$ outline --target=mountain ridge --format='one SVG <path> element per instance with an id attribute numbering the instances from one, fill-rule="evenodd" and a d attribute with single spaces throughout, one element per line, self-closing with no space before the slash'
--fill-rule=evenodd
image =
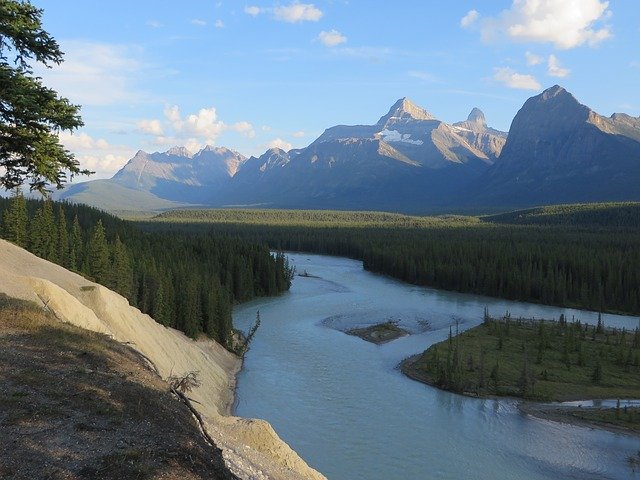
<path id="1" fill-rule="evenodd" d="M 194 154 L 182 147 L 173 147 L 165 152 L 139 152 L 109 180 L 85 183 L 80 196 L 78 186 L 71 187 L 65 198 L 104 204 L 104 192 L 110 181 L 117 188 L 124 188 L 129 202 L 135 201 L 135 191 L 140 192 L 140 201 L 158 210 L 172 208 L 172 204 L 213 206 L 248 205 L 283 208 L 304 208 L 375 209 L 417 212 L 438 209 L 517 207 L 562 202 L 633 200 L 640 196 L 632 182 L 640 179 L 640 119 L 623 113 L 602 116 L 580 102 L 560 85 L 554 85 L 526 101 L 514 117 L 508 134 L 488 126 L 484 113 L 475 106 L 464 121 L 447 124 L 405 97 L 398 99 L 376 123 L 369 125 L 338 125 L 328 128 L 306 147 L 288 150 L 270 149 L 261 155 L 248 158 L 225 147 L 207 146 Z M 611 179 L 611 185 L 603 184 L 602 179 Z"/>

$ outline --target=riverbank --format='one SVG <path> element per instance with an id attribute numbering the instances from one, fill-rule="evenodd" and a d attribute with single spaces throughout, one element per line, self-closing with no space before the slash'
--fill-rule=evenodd
<path id="1" fill-rule="evenodd" d="M 640 433 L 640 416 L 637 409 L 603 409 L 552 405 L 548 402 L 595 399 L 640 399 L 640 333 L 605 327 L 601 322 L 594 326 L 583 325 L 578 322 L 567 323 L 562 317 L 559 322 L 529 319 L 491 318 L 487 316 L 482 324 L 457 335 L 450 334 L 447 340 L 433 345 L 424 352 L 406 359 L 400 365 L 400 370 L 410 378 L 444 390 L 469 396 L 488 398 L 511 397 L 523 401 L 521 410 L 525 413 L 546 419 L 636 433 Z"/>
<path id="2" fill-rule="evenodd" d="M 293 480 L 302 479 L 324 479 L 322 475 L 312 469 L 284 442 L 278 437 L 271 426 L 265 421 L 230 416 L 235 385 L 235 377 L 240 368 L 240 359 L 212 340 L 193 341 L 180 332 L 163 326 L 130 305 L 125 298 L 68 270 L 39 258 L 8 242 L 0 240 L 0 292 L 12 297 L 30 301 L 49 311 L 56 319 L 91 331 L 105 334 L 117 341 L 129 345 L 146 359 L 165 382 L 171 377 L 180 377 L 195 371 L 200 383 L 188 393 L 192 406 L 203 418 L 203 426 L 218 448 L 222 449 L 224 460 L 230 471 L 241 478 Z"/>

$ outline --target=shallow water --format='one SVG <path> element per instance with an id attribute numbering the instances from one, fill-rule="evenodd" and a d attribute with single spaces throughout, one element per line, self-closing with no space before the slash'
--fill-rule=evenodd
<path id="1" fill-rule="evenodd" d="M 363 271 L 361 262 L 341 258 L 293 253 L 289 257 L 299 270 L 321 278 L 296 276 L 290 291 L 281 297 L 257 300 L 234 310 L 234 325 L 246 331 L 260 310 L 261 323 L 238 379 L 236 415 L 267 419 L 281 436 L 311 465 L 331 479 L 485 479 L 489 480 L 542 479 L 640 479 L 640 472 L 632 472 L 626 459 L 640 449 L 640 438 L 531 418 L 519 412 L 513 400 L 474 399 L 444 392 L 406 378 L 395 367 L 403 359 L 447 337 L 450 324 L 465 330 L 481 322 L 485 305 L 495 317 L 508 311 L 515 317 L 558 318 L 561 313 L 588 323 L 596 323 L 597 313 L 514 302 L 417 287 Z M 342 333 L 341 329 L 376 323 L 392 318 L 415 334 L 378 346 Z M 632 328 L 638 327 L 638 317 L 603 315 L 605 325 Z"/>

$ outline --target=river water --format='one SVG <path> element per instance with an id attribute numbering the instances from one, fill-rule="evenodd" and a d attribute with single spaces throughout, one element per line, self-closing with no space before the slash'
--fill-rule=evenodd
<path id="1" fill-rule="evenodd" d="M 331 479 L 404 480 L 417 479 L 472 479 L 503 480 L 528 479 L 640 479 L 640 471 L 633 472 L 626 459 L 640 449 L 639 437 L 534 419 L 519 412 L 513 400 L 475 399 L 448 393 L 408 379 L 395 368 L 400 361 L 447 337 L 450 325 L 458 324 L 461 330 L 480 324 L 485 306 L 495 317 L 508 311 L 515 317 L 558 318 L 561 313 L 588 323 L 597 322 L 597 313 L 515 302 L 412 286 L 364 271 L 361 262 L 342 258 L 304 254 L 289 254 L 298 272 L 307 271 L 310 277 L 296 276 L 290 291 L 279 297 L 253 301 L 234 309 L 234 325 L 246 331 L 260 311 L 261 323 L 238 379 L 236 415 L 265 419 L 311 465 Z M 392 318 L 415 334 L 378 346 L 343 333 L 339 330 L 378 323 Z M 639 317 L 602 315 L 606 325 L 636 328 Z"/>

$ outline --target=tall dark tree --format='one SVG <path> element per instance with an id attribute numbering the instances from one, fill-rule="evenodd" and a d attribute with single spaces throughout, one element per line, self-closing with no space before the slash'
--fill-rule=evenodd
<path id="1" fill-rule="evenodd" d="M 69 245 L 69 264 L 71 269 L 78 270 L 82 267 L 81 266 L 84 256 L 84 247 L 82 230 L 80 226 L 78 216 L 75 214 L 71 231 L 71 235 Z"/>
<path id="2" fill-rule="evenodd" d="M 98 220 L 91 237 L 88 247 L 87 256 L 90 274 L 94 278 L 96 282 L 106 284 L 109 278 L 110 259 L 109 248 L 106 238 L 105 230 L 101 220 Z"/>
<path id="3" fill-rule="evenodd" d="M 91 173 L 80 168 L 73 155 L 60 144 L 57 134 L 61 131 L 72 131 L 83 125 L 79 113 L 79 107 L 70 103 L 67 99 L 59 96 L 57 92 L 43 85 L 40 79 L 34 75 L 32 63 L 38 63 L 50 67 L 63 61 L 63 55 L 57 43 L 42 27 L 41 18 L 43 12 L 26 1 L 12 0 L 0 0 L 0 165 L 4 170 L 0 175 L 0 186 L 10 190 L 28 182 L 31 189 L 45 193 L 49 184 L 61 189 L 67 178 L 67 172 L 71 175 Z"/>
<path id="4" fill-rule="evenodd" d="M 9 209 L 5 212 L 3 225 L 4 237 L 21 247 L 26 248 L 28 241 L 28 215 L 26 201 L 20 189 L 15 189 L 14 193 L 11 199 Z"/>

